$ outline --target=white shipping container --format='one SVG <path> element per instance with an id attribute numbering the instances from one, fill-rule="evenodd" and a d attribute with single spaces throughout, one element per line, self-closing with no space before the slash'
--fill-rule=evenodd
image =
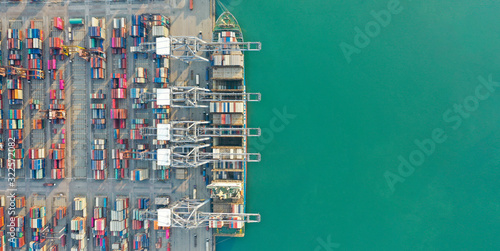
<path id="1" fill-rule="evenodd" d="M 113 231 L 123 231 L 125 229 L 126 225 L 126 224 L 125 220 L 121 220 L 123 221 L 110 221 L 110 230 Z"/>
<path id="2" fill-rule="evenodd" d="M 168 75 L 168 68 L 166 67 L 160 67 L 162 68 L 158 68 L 158 76 L 156 77 L 167 77 Z"/>
<path id="3" fill-rule="evenodd" d="M 145 68 L 141 67 L 137 67 L 135 73 L 136 73 L 136 77 L 141 78 L 145 78 L 146 76 L 146 72 Z"/>
<path id="4" fill-rule="evenodd" d="M 152 26 L 152 33 L 153 37 L 167 37 L 169 34 L 168 29 L 164 26 Z"/>
<path id="5" fill-rule="evenodd" d="M 244 61 L 243 56 L 244 55 L 240 54 L 222 55 L 218 54 L 213 56 L 214 64 L 214 66 L 238 66 L 243 67 L 244 65 Z"/>
<path id="6" fill-rule="evenodd" d="M 116 199 L 115 206 L 116 207 L 115 210 L 118 211 L 125 210 L 123 209 L 128 208 L 128 206 L 125 202 L 125 199 Z"/>
<path id="7" fill-rule="evenodd" d="M 86 207 L 86 198 L 78 197 L 76 198 L 74 198 L 75 211 L 76 210 L 84 210 Z"/>
<path id="8" fill-rule="evenodd" d="M 213 70 L 213 74 L 212 79 L 216 80 L 219 79 L 225 79 L 229 80 L 236 79 L 243 79 L 243 68 L 239 67 L 214 67 Z"/>
<path id="9" fill-rule="evenodd" d="M 126 216 L 126 215 L 125 211 L 121 210 L 123 211 L 118 211 L 112 210 L 111 213 L 111 220 L 114 221 L 112 220 L 116 221 L 120 221 L 125 220 Z"/>
<path id="10" fill-rule="evenodd" d="M 122 28 L 125 27 L 126 20 L 124 19 L 126 18 L 114 18 L 113 21 L 113 28 L 116 29 Z"/>

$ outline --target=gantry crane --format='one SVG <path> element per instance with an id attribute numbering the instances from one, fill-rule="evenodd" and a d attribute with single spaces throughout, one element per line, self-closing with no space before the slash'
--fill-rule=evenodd
<path id="1" fill-rule="evenodd" d="M 138 52 L 146 53 L 151 52 L 157 52 L 155 53 L 161 56 L 158 44 L 162 44 L 161 47 L 167 46 L 168 50 L 165 55 L 169 55 L 173 58 L 180 60 L 187 63 L 194 61 L 210 61 L 205 57 L 198 55 L 199 52 L 212 53 L 224 52 L 229 53 L 234 51 L 238 51 L 242 52 L 247 51 L 261 51 L 261 42 L 208 42 L 194 36 L 170 36 L 165 38 L 159 38 L 154 42 L 147 42 L 141 43 L 138 47 Z"/>
<path id="2" fill-rule="evenodd" d="M 17 67 L 9 66 L 3 66 L 5 67 L 0 67 L 0 76 L 4 77 L 7 76 L 17 76 L 21 78 L 28 79 L 32 78 L 32 77 L 36 79 L 44 79 L 45 77 L 44 72 L 43 70 L 33 69 L 29 69 Z"/>
<path id="3" fill-rule="evenodd" d="M 201 227 L 209 226 L 212 221 L 214 223 L 219 222 L 226 224 L 235 222 L 246 223 L 257 223 L 261 221 L 261 217 L 260 214 L 241 213 L 229 213 L 207 212 L 202 212 L 202 207 L 206 206 L 207 210 L 210 200 L 199 200 L 183 198 L 167 208 L 158 209 L 157 211 L 152 211 L 150 210 L 141 212 L 145 218 L 156 218 L 158 221 L 158 226 L 171 227 L 175 227 L 191 229 Z"/>
<path id="4" fill-rule="evenodd" d="M 221 128 L 208 126 L 209 122 L 207 121 L 171 121 L 167 124 L 158 128 L 161 124 L 156 127 L 144 127 L 139 129 L 142 136 L 157 136 L 159 131 L 165 129 L 168 136 L 168 141 L 174 143 L 193 143 L 208 140 L 212 137 L 232 137 L 255 136 L 261 136 L 261 128 L 245 128 L 241 127 L 229 128 Z"/>
<path id="5" fill-rule="evenodd" d="M 66 46 L 67 45 L 63 45 L 62 48 L 62 54 L 66 56 L 77 54 L 82 58 L 87 61 L 89 61 L 91 57 L 95 57 L 100 58 L 104 60 L 106 60 L 105 52 L 100 49 L 87 49 L 83 47 L 70 45 Z"/>
<path id="6" fill-rule="evenodd" d="M 254 162 L 260 162 L 261 158 L 260 153 L 234 152 L 207 152 L 206 149 L 211 145 L 207 144 L 187 144 L 183 145 L 171 146 L 166 149 L 159 149 L 155 151 L 151 151 L 147 150 L 140 153 L 139 159 L 144 160 L 152 160 L 157 161 L 158 165 L 163 165 L 178 168 L 193 168 L 210 163 L 229 163 Z"/>
<path id="7" fill-rule="evenodd" d="M 198 87 L 188 86 L 179 86 L 177 87 L 163 88 L 164 89 L 169 89 L 169 98 L 171 103 L 170 106 L 180 108 L 187 108 L 208 107 L 208 105 L 202 103 L 206 102 L 221 101 L 231 102 L 236 101 L 261 101 L 261 93 L 222 93 L 212 92 L 208 89 Z M 159 96 L 158 91 L 162 89 L 162 88 L 158 88 L 156 93 L 144 92 L 140 94 L 140 98 L 141 102 L 148 102 L 157 101 Z"/>
<path id="8" fill-rule="evenodd" d="M 57 109 L 51 109 L 47 110 L 41 110 L 39 111 L 43 114 L 44 118 L 48 118 L 49 120 L 62 119 L 66 119 L 66 112 L 65 110 Z"/>

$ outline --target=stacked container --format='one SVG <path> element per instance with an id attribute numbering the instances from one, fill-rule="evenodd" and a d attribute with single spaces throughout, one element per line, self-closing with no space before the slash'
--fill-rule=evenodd
<path id="1" fill-rule="evenodd" d="M 39 110 L 40 108 L 40 100 L 30 99 L 29 101 L 29 105 L 31 110 Z"/>
<path id="2" fill-rule="evenodd" d="M 8 130 L 8 137 L 13 138 L 15 142 L 14 149 L 14 155 L 12 161 L 14 163 L 15 169 L 22 169 L 23 165 L 24 151 L 22 148 L 22 140 L 23 138 L 22 133 L 24 126 L 24 118 L 22 109 L 9 109 L 8 114 L 6 122 L 6 126 Z"/>
<path id="3" fill-rule="evenodd" d="M 156 172 L 155 177 L 157 177 L 157 179 L 161 181 L 165 181 L 169 179 L 170 175 L 170 171 L 169 166 L 157 165 L 157 161 L 153 161 L 153 164 L 152 169 Z M 158 142 L 157 140 L 156 144 L 161 145 L 166 145 L 166 142 Z"/>
<path id="4" fill-rule="evenodd" d="M 81 251 L 86 250 L 87 241 L 86 238 L 87 233 L 86 232 L 87 209 L 86 198 L 84 197 L 74 197 L 73 208 L 75 210 L 74 215 L 80 215 L 75 217 L 71 220 L 70 227 L 71 233 L 71 237 L 76 243 L 71 249 L 75 251 Z"/>
<path id="5" fill-rule="evenodd" d="M 25 217 L 23 216 L 15 216 L 11 217 L 10 222 L 14 223 L 14 236 L 13 238 L 9 238 L 9 241 L 10 247 L 16 248 L 20 248 L 24 246 L 25 244 L 25 232 L 24 234 L 25 228 Z"/>
<path id="6" fill-rule="evenodd" d="M 45 242 L 42 241 L 43 237 L 41 234 L 41 230 L 45 227 L 46 223 L 46 208 L 42 206 L 43 207 L 35 207 L 37 206 L 30 208 L 29 213 L 31 219 L 30 220 L 30 227 L 32 231 L 32 239 L 29 244 L 30 248 L 30 250 L 37 251 L 46 251 Z"/>
<path id="7" fill-rule="evenodd" d="M 126 53 L 123 54 L 121 54 L 119 59 L 118 62 L 118 68 L 123 70 L 125 73 L 127 69 L 127 58 Z"/>
<path id="8" fill-rule="evenodd" d="M 144 23 L 141 15 L 132 15 L 131 20 L 132 21 L 132 25 L 130 29 L 130 35 L 133 39 L 133 44 L 134 45 L 130 46 L 130 51 L 133 52 L 138 52 L 138 48 L 141 43 L 145 42 L 146 32 L 145 24 Z"/>
<path id="9" fill-rule="evenodd" d="M 91 26 L 89 27 L 90 47 L 92 49 L 96 49 L 102 51 L 104 51 L 103 43 L 106 38 L 106 25 L 105 18 L 99 18 L 91 17 Z M 104 79 L 106 65 L 105 58 L 101 57 L 100 54 L 92 54 L 90 58 L 91 68 L 91 79 Z"/>
<path id="10" fill-rule="evenodd" d="M 65 177 L 65 145 L 64 143 L 62 144 L 51 144 L 51 148 L 49 151 L 49 159 L 53 160 L 53 167 L 51 171 L 51 178 L 54 179 L 64 179 Z"/>
<path id="11" fill-rule="evenodd" d="M 93 128 L 98 129 L 105 129 L 106 127 L 106 119 L 105 121 L 106 115 L 106 104 L 91 104 L 90 106 L 92 117 L 92 124 Z"/>
<path id="12" fill-rule="evenodd" d="M 67 214 L 67 208 L 64 206 L 63 206 L 56 208 L 55 211 L 53 218 L 53 225 L 54 227 L 58 226 L 58 222 L 64 218 Z"/>
<path id="13" fill-rule="evenodd" d="M 147 70 L 145 68 L 141 67 L 136 67 L 135 72 L 135 74 L 134 83 L 139 84 L 145 84 L 147 81 Z"/>
<path id="14" fill-rule="evenodd" d="M 126 54 L 126 38 L 127 34 L 126 27 L 126 18 L 114 18 L 113 21 L 113 27 L 111 44 L 112 50 L 114 54 Z"/>
<path id="15" fill-rule="evenodd" d="M 222 102 L 210 102 L 210 113 L 243 113 L 244 102 L 240 101 L 228 102 L 224 102 L 220 101 Z"/>
<path id="16" fill-rule="evenodd" d="M 8 29 L 7 32 L 7 49 L 9 50 L 8 61 L 8 65 L 13 66 L 20 67 L 21 65 L 22 55 L 20 51 L 22 48 L 22 40 L 23 36 L 22 32 L 18 29 Z"/>
<path id="17" fill-rule="evenodd" d="M 136 170 L 132 170 L 131 173 L 130 179 L 133 181 L 142 181 L 148 179 L 149 179 L 149 170 L 147 169 L 134 169 Z"/>
<path id="18" fill-rule="evenodd" d="M 146 216 L 146 212 L 148 211 L 149 207 L 149 198 L 138 198 L 137 201 L 137 208 L 132 211 L 132 229 L 134 230 L 149 229 L 149 221 Z"/>
<path id="19" fill-rule="evenodd" d="M 4 125 L 3 101 L 3 82 L 3 78 L 0 78 L 0 90 L 1 88 L 0 93 L 0 135 L 3 135 Z M 3 137 L 0 137 L 0 144 L 3 144 Z M 0 50 L 0 65 L 1 63 L 1 48 Z M 1 46 L 1 42 L 0 40 L 0 44 Z M 4 165 L 0 166 L 0 167 L 4 167 L 2 166 Z M 1 33 L 0 35 L 1 37 Z"/>
<path id="20" fill-rule="evenodd" d="M 152 111 L 154 115 L 153 126 L 155 126 L 158 124 L 167 124 L 168 122 L 170 110 L 170 106 L 165 106 L 157 105 L 156 101 L 152 102 Z"/>
<path id="21" fill-rule="evenodd" d="M 41 70 L 42 68 L 42 54 L 43 44 L 42 40 L 43 40 L 42 32 L 38 29 L 27 29 L 26 32 L 26 47 L 28 50 L 28 69 L 34 69 Z M 33 23 L 32 26 L 33 28 Z"/>
<path id="22" fill-rule="evenodd" d="M 124 179 L 125 177 L 125 169 L 128 169 L 129 164 L 129 160 L 125 158 L 120 149 L 112 149 L 112 160 L 114 171 L 114 178 L 117 179 Z"/>
<path id="23" fill-rule="evenodd" d="M 156 67 L 154 82 L 163 85 L 168 83 L 169 73 L 169 69 L 166 67 L 161 66 L 157 68 Z M 168 86 L 162 86 L 162 88 L 166 88 Z M 169 59 L 164 59 L 167 60 Z"/>
<path id="24" fill-rule="evenodd" d="M 116 236 L 121 238 L 122 244 L 128 245 L 128 218 L 129 200 L 128 198 L 118 197 L 115 201 L 114 206 L 114 210 L 111 211 L 111 215 L 110 228 L 112 236 Z"/>
<path id="25" fill-rule="evenodd" d="M 133 241 L 133 249 L 136 250 L 144 250 L 149 248 L 149 238 L 148 234 L 144 233 L 139 233 L 135 235 Z"/>
<path id="26" fill-rule="evenodd" d="M 0 65 L 2 65 L 2 51 L 1 46 L 0 47 Z M 0 45 L 1 45 L 1 37 L 2 39 L 1 28 L 0 30 Z M 1 84 L 1 80 L 0 82 Z M 4 236 L 3 238 L 5 238 Z M 4 251 L 3 249 L 2 251 Z"/>
<path id="27" fill-rule="evenodd" d="M 25 196 L 16 196 L 15 199 L 15 207 L 18 209 L 24 208 L 26 205 L 26 200 Z"/>
<path id="28" fill-rule="evenodd" d="M 131 122 L 131 129 L 138 129 L 143 128 L 148 126 L 148 119 L 132 119 Z"/>
<path id="29" fill-rule="evenodd" d="M 96 93 L 94 93 L 90 94 L 90 98 L 93 99 L 99 100 L 100 99 L 106 99 L 106 94 L 103 93 L 102 90 L 100 90 Z"/>
<path id="30" fill-rule="evenodd" d="M 107 150 L 105 144 L 106 146 L 106 139 L 94 139 L 93 141 L 91 153 L 91 167 L 93 175 L 94 180 L 103 180 L 107 178 Z"/>
<path id="31" fill-rule="evenodd" d="M 6 251 L 6 232 L 4 227 L 5 225 L 5 215 L 6 197 L 3 195 L 1 195 L 0 198 L 0 242 L 0 251 Z"/>
<path id="32" fill-rule="evenodd" d="M 98 247 L 98 249 L 103 251 L 107 250 L 108 245 L 108 234 L 106 230 L 107 224 L 107 207 L 108 201 L 107 197 L 97 196 L 99 197 L 95 197 L 95 205 L 93 211 L 92 233 L 94 245 Z"/>
<path id="33" fill-rule="evenodd" d="M 22 83 L 20 78 L 16 78 L 12 79 L 8 79 L 6 80 L 7 86 L 7 91 L 8 95 L 9 105 L 22 105 L 23 103 L 23 88 Z"/>
<path id="34" fill-rule="evenodd" d="M 43 179 L 45 176 L 45 149 L 29 149 L 28 156 L 30 160 L 30 178 L 35 179 Z"/>
<path id="35" fill-rule="evenodd" d="M 112 89 L 111 88 L 112 104 L 112 108 L 110 111 L 110 115 L 113 120 L 113 129 L 122 129 L 126 127 L 127 109 L 118 109 L 118 101 L 127 97 L 127 93 L 126 74 L 115 73 L 111 75 L 112 81 L 111 85 Z"/>
<path id="36" fill-rule="evenodd" d="M 18 109 L 10 109 L 8 113 L 8 118 L 6 121 L 6 128 L 10 130 L 20 129 L 20 130 L 24 128 L 23 111 L 24 110 Z"/>
<path id="37" fill-rule="evenodd" d="M 34 20 L 31 23 L 31 29 L 26 29 L 26 47 L 28 50 L 28 69 L 32 70 L 42 70 L 42 62 L 43 36 L 43 32 L 39 29 L 34 29 Z M 42 79 L 41 74 L 34 74 L 31 77 L 28 73 L 28 79 L 32 78 L 35 79 Z"/>
<path id="38" fill-rule="evenodd" d="M 132 100 L 132 108 L 135 109 L 146 109 L 147 107 L 147 103 L 141 101 L 140 97 L 141 93 L 145 93 L 147 92 L 147 88 L 133 88 L 131 89 L 130 90 L 130 97 Z"/>
<path id="39" fill-rule="evenodd" d="M 90 46 L 90 48 L 95 49 L 99 49 L 104 50 L 103 46 L 103 42 L 106 38 L 106 23 L 105 18 L 100 18 L 92 17 L 91 20 L 91 25 L 89 28 Z"/>
<path id="40" fill-rule="evenodd" d="M 152 32 L 152 36 L 155 37 L 165 37 L 169 36 L 169 32 L 170 22 L 169 18 L 166 17 L 162 15 L 156 14 L 157 15 L 152 15 L 150 16 L 150 20 Z"/>
<path id="41" fill-rule="evenodd" d="M 110 109 L 110 115 L 111 119 L 126 119 L 127 117 L 127 109 Z"/>

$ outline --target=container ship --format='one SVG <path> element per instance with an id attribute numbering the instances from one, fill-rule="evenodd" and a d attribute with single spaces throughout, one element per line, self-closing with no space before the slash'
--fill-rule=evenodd
<path id="1" fill-rule="evenodd" d="M 217 51 L 212 54 L 212 91 L 220 93 L 246 93 L 244 71 L 244 53 L 240 50 L 223 50 L 235 45 L 229 42 L 244 42 L 243 35 L 240 27 L 235 17 L 230 12 L 226 11 L 217 18 L 213 32 L 213 42 L 228 43 L 227 45 L 222 46 L 221 51 Z M 216 162 L 212 170 L 213 178 L 211 183 L 207 186 L 211 191 L 213 207 L 213 212 L 220 213 L 245 213 L 245 198 L 247 163 L 246 157 L 236 157 L 231 157 L 240 161 L 235 162 Z M 241 101 L 218 101 L 210 103 L 210 114 L 213 127 L 228 128 L 247 128 L 247 104 L 246 95 L 242 95 Z M 223 135 L 219 137 L 213 137 L 213 153 L 247 153 L 247 135 L 238 135 Z M 245 226 L 239 217 L 234 217 L 234 221 L 210 221 L 209 225 L 215 236 L 243 237 L 245 233 Z M 221 155 L 221 159 L 226 158 Z"/>

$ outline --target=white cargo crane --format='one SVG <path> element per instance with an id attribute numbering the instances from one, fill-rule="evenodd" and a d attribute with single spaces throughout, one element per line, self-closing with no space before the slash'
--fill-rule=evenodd
<path id="1" fill-rule="evenodd" d="M 138 51 L 143 53 L 154 52 L 158 55 L 169 56 L 187 63 L 194 61 L 209 61 L 209 59 L 199 55 L 198 52 L 218 53 L 223 52 L 229 54 L 234 51 L 244 52 L 247 51 L 261 51 L 261 42 L 207 42 L 195 36 L 170 36 L 168 37 L 157 37 L 155 42 L 149 42 L 141 43 L 138 47 Z"/>
<path id="2" fill-rule="evenodd" d="M 158 88 L 155 93 L 145 92 L 140 94 L 140 100 L 143 102 L 149 102 L 156 101 L 158 105 L 168 105 L 172 107 L 183 108 L 191 108 L 208 107 L 208 105 L 202 103 L 218 101 L 232 102 L 239 101 L 261 101 L 261 93 L 222 93 L 212 92 L 208 89 L 190 86 L 184 86 L 182 87 Z"/>
<path id="3" fill-rule="evenodd" d="M 145 218 L 158 220 L 158 226 L 163 227 L 176 227 L 190 229 L 207 226 L 211 223 L 224 223 L 224 224 L 237 222 L 242 223 L 256 223 L 260 222 L 261 218 L 260 214 L 240 213 L 222 213 L 212 212 L 210 213 L 201 211 L 202 206 L 209 205 L 210 200 L 197 200 L 184 198 L 174 203 L 167 208 L 158 209 L 157 211 L 143 211 Z"/>
<path id="4" fill-rule="evenodd" d="M 209 140 L 212 137 L 233 137 L 256 136 L 261 136 L 261 128 L 220 128 L 208 126 L 209 122 L 207 121 L 171 121 L 167 124 L 159 124 L 155 127 L 148 127 L 140 128 L 141 135 L 146 137 L 151 136 L 156 136 L 158 140 L 164 140 L 173 143 L 192 143 Z"/>
<path id="5" fill-rule="evenodd" d="M 227 163 L 256 162 L 260 162 L 261 158 L 260 153 L 235 152 L 233 151 L 225 152 L 221 151 L 213 152 L 206 152 L 206 148 L 210 146 L 209 144 L 188 144 L 184 145 L 172 146 L 168 148 L 162 149 L 158 149 L 155 151 L 144 151 L 139 154 L 139 160 L 153 160 L 157 161 L 157 165 L 178 168 L 193 168 L 210 163 Z"/>

